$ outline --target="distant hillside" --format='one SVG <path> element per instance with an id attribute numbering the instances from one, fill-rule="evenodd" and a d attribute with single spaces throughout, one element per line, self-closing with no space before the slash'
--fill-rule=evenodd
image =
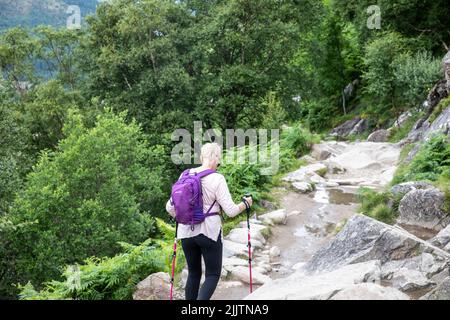
<path id="1" fill-rule="evenodd" d="M 66 13 L 66 11 L 69 5 L 78 5 L 80 8 L 83 21 L 88 14 L 94 13 L 97 5 L 101 1 L 95 0 L 0 0 L 0 30 L 2 30 L 16 26 L 31 27 L 42 24 L 57 26 L 62 26 L 66 24 L 67 18 L 70 15 Z"/>

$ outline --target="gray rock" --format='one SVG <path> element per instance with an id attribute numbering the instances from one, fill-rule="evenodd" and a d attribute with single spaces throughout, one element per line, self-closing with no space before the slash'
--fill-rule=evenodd
<path id="1" fill-rule="evenodd" d="M 244 228 L 238 228 L 232 229 L 228 235 L 226 237 L 228 240 L 239 243 L 246 244 L 248 243 L 248 230 L 245 226 Z M 262 244 L 265 244 L 266 240 L 262 235 L 260 231 L 256 228 L 252 229 L 250 225 L 251 231 L 252 245 L 256 248 L 262 247 Z M 259 244 L 255 245 L 256 242 L 259 242 Z"/>
<path id="2" fill-rule="evenodd" d="M 148 277 L 137 284 L 135 292 L 133 294 L 133 300 L 169 300 L 170 296 L 170 278 L 168 274 L 164 272 L 159 272 L 149 275 Z M 182 294 L 174 289 L 174 298 L 178 300 L 178 299 L 182 299 Z"/>
<path id="3" fill-rule="evenodd" d="M 410 182 L 406 182 L 394 185 L 390 190 L 393 195 L 396 196 L 401 194 L 405 194 L 412 190 L 433 188 L 431 187 L 433 187 L 430 183 L 423 181 L 408 181 Z"/>
<path id="4" fill-rule="evenodd" d="M 424 274 L 419 271 L 415 270 L 411 270 L 406 268 L 402 268 L 395 271 L 391 280 L 394 287 L 404 292 L 418 290 L 427 288 L 435 284 L 435 283 L 427 278 Z"/>
<path id="5" fill-rule="evenodd" d="M 250 283 L 249 269 L 248 267 L 240 266 L 236 266 L 229 271 L 231 279 L 237 280 L 241 281 L 245 283 Z M 255 284 L 263 284 L 271 281 L 270 277 L 259 272 L 255 270 L 252 270 L 252 283 Z"/>
<path id="6" fill-rule="evenodd" d="M 244 256 L 248 255 L 248 249 L 246 244 L 237 243 L 226 239 L 224 239 L 223 244 L 223 256 L 224 258 L 228 258 L 234 256 Z"/>
<path id="7" fill-rule="evenodd" d="M 420 300 L 450 300 L 450 277 L 447 277 L 445 280 L 440 283 L 431 291 L 420 298 Z"/>
<path id="8" fill-rule="evenodd" d="M 306 182 L 302 182 L 296 181 L 298 182 L 293 182 L 292 185 L 296 190 L 302 193 L 308 193 L 313 191 L 314 189 L 313 185 L 310 183 Z"/>
<path id="9" fill-rule="evenodd" d="M 393 127 L 401 128 L 412 115 L 413 114 L 409 111 L 404 111 L 395 121 Z"/>
<path id="10" fill-rule="evenodd" d="M 305 275 L 301 269 L 297 271 L 285 278 L 272 280 L 259 288 L 244 299 L 247 300 L 258 300 L 262 299 L 279 300 L 326 300 L 330 298 L 340 291 L 359 283 L 368 282 L 380 282 L 380 262 L 375 260 L 345 266 L 333 271 L 311 276 Z"/>
<path id="11" fill-rule="evenodd" d="M 383 264 L 389 261 L 405 259 L 420 255 L 424 251 L 441 256 L 446 260 L 450 259 L 450 255 L 446 252 L 415 236 L 400 228 L 386 224 L 366 216 L 360 215 L 353 215 L 347 222 L 345 226 L 330 243 L 317 251 L 306 265 L 304 269 L 309 273 L 314 273 L 333 270 L 344 265 L 356 263 L 375 259 L 380 260 Z"/>
<path id="12" fill-rule="evenodd" d="M 434 109 L 439 103 L 442 99 L 445 99 L 448 95 L 446 84 L 446 79 L 439 81 L 430 91 L 427 97 L 425 104 L 426 113 L 427 113 L 426 117 L 430 114 L 431 114 Z"/>
<path id="13" fill-rule="evenodd" d="M 390 135 L 390 133 L 389 131 L 384 129 L 380 129 L 380 130 L 375 131 L 368 136 L 367 141 L 374 142 L 387 142 Z"/>
<path id="14" fill-rule="evenodd" d="M 446 81 L 447 81 L 446 84 L 448 94 L 450 94 L 450 50 L 445 56 L 443 59 L 443 64 Z"/>
<path id="15" fill-rule="evenodd" d="M 262 221 L 271 224 L 286 224 L 287 220 L 287 214 L 285 209 L 281 209 L 279 210 L 273 211 L 260 216 L 259 217 Z"/>
<path id="16" fill-rule="evenodd" d="M 270 261 L 271 261 L 280 256 L 281 252 L 281 251 L 278 246 L 274 246 L 270 249 L 269 253 Z"/>
<path id="17" fill-rule="evenodd" d="M 396 222 L 407 225 L 418 226 L 439 231 L 450 223 L 450 218 L 447 213 L 445 213 L 443 209 L 444 203 L 444 194 L 436 188 L 430 188 L 423 190 L 411 190 L 401 199 L 399 206 L 399 217 Z"/>
<path id="18" fill-rule="evenodd" d="M 338 292 L 336 295 L 332 296 L 330 300 L 410 300 L 409 296 L 402 292 L 397 289 L 389 287 L 384 287 L 378 284 L 372 283 L 361 283 L 346 288 Z"/>
<path id="19" fill-rule="evenodd" d="M 434 237 L 430 240 L 431 243 L 437 246 L 445 247 L 450 241 L 450 224 L 443 229 Z"/>
<path id="20" fill-rule="evenodd" d="M 367 130 L 368 128 L 368 123 L 366 119 L 361 119 L 350 132 L 349 135 L 356 135 L 361 134 Z"/>
<path id="21" fill-rule="evenodd" d="M 359 80 L 355 80 L 350 83 L 344 88 L 344 95 L 346 100 L 348 100 L 354 97 L 356 92 L 356 89 L 359 84 Z"/>
<path id="22" fill-rule="evenodd" d="M 260 205 L 265 209 L 270 210 L 274 210 L 276 209 L 276 205 L 273 203 L 267 200 L 264 200 L 264 199 L 260 201 Z"/>
<path id="23" fill-rule="evenodd" d="M 360 117 L 356 117 L 352 119 L 347 121 L 332 130 L 330 134 L 333 136 L 336 136 L 340 138 L 344 138 L 350 135 L 359 134 L 363 132 L 367 129 L 367 120 L 365 119 L 361 119 Z"/>
<path id="24" fill-rule="evenodd" d="M 331 156 L 336 156 L 340 154 L 345 150 L 346 146 L 346 144 L 342 142 L 333 141 L 329 141 L 327 142 L 322 142 L 318 144 L 315 144 L 312 146 L 311 155 L 313 157 L 320 161 L 328 159 Z"/>

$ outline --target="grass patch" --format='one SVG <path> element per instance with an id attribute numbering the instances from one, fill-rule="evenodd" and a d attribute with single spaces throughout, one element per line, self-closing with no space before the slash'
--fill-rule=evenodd
<path id="1" fill-rule="evenodd" d="M 381 192 L 377 192 L 371 189 L 367 188 L 360 188 L 358 191 L 358 199 L 360 203 L 358 210 L 361 213 L 377 220 L 385 222 L 390 224 L 394 222 L 397 216 L 397 210 L 395 210 L 396 206 L 398 209 L 398 202 L 394 201 L 393 196 L 389 191 Z"/>

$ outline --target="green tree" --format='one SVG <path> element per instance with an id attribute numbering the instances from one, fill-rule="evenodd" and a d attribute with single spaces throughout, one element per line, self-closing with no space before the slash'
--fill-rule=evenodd
<path id="1" fill-rule="evenodd" d="M 394 68 L 394 62 L 401 53 L 406 51 L 406 41 L 399 33 L 390 32 L 381 35 L 367 44 L 364 57 L 364 70 L 363 75 L 364 87 L 367 103 L 370 103 L 368 113 L 371 114 L 381 122 L 399 115 L 403 109 L 401 103 L 401 93 L 399 89 Z"/>
<path id="2" fill-rule="evenodd" d="M 12 216 L 16 222 L 38 221 L 14 234 L 14 248 L 16 255 L 17 282 L 24 283 L 29 280 L 34 284 L 40 285 L 42 281 L 58 277 L 62 266 L 79 262 L 90 256 L 111 256 L 119 251 L 119 240 L 136 244 L 151 236 L 153 228 L 152 215 L 156 215 L 162 206 L 161 186 L 163 179 L 163 167 L 157 162 L 159 150 L 149 148 L 139 127 L 135 122 L 125 124 L 125 114 L 116 115 L 108 110 L 102 115 L 98 116 L 96 126 L 88 130 L 83 124 L 81 116 L 76 113 L 71 114 L 64 130 L 67 137 L 60 142 L 56 151 L 43 153 L 33 171 L 28 177 L 24 191 L 17 199 L 12 211 Z"/>
<path id="3" fill-rule="evenodd" d="M 450 45 L 450 34 L 446 31 L 450 29 L 450 8 L 447 0 L 412 0 L 408 1 L 398 0 L 379 0 L 375 1 L 369 0 L 347 1 L 342 1 L 334 0 L 332 3 L 334 10 L 340 13 L 344 20 L 349 21 L 354 23 L 359 32 L 361 43 L 363 45 L 370 39 L 379 35 L 380 30 L 367 28 L 367 20 L 373 12 L 369 13 L 366 10 L 372 5 L 378 5 L 381 11 L 381 31 L 385 32 L 389 30 L 397 32 L 406 37 L 416 39 L 416 49 L 421 48 L 421 49 L 430 50 L 441 55 L 445 52 L 447 52 Z"/>

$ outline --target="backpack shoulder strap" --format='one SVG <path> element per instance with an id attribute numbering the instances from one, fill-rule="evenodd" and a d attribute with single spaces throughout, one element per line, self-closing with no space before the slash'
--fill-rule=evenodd
<path id="1" fill-rule="evenodd" d="M 197 175 L 200 179 L 208 175 L 216 172 L 216 171 L 211 169 L 207 169 L 207 170 L 202 171 L 198 173 L 197 174 Z"/>

